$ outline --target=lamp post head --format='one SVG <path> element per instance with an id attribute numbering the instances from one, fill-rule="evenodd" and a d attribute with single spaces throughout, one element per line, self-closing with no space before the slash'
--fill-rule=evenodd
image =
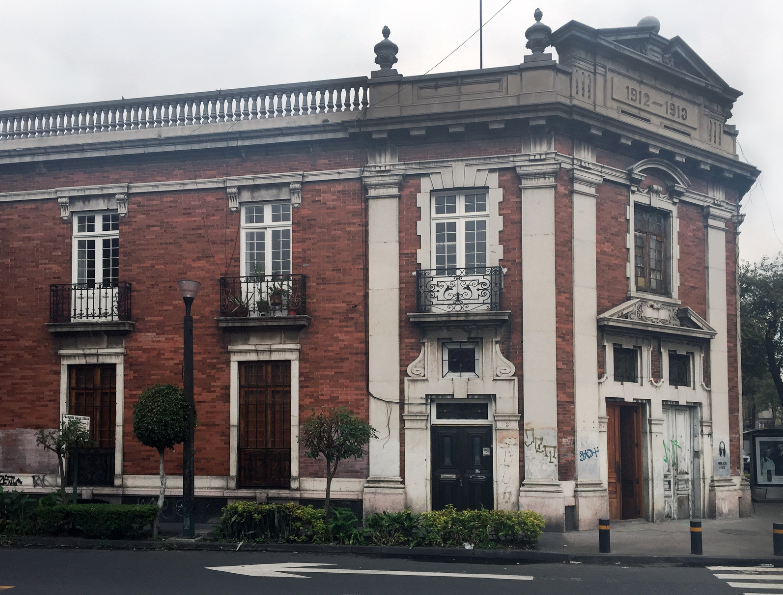
<path id="1" fill-rule="evenodd" d="M 191 301 L 196 298 L 198 292 L 200 288 L 201 283 L 196 281 L 190 280 L 178 280 L 177 284 L 183 300 L 190 298 Z"/>

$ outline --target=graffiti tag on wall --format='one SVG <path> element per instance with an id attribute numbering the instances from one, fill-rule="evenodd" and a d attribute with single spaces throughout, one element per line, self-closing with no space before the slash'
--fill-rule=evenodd
<path id="1" fill-rule="evenodd" d="M 22 485 L 22 479 L 18 478 L 13 475 L 0 475 L 0 486 L 17 486 Z"/>
<path id="2" fill-rule="evenodd" d="M 524 444 L 526 448 L 534 447 L 535 452 L 543 454 L 547 458 L 549 463 L 555 464 L 557 461 L 557 447 L 554 445 L 543 445 L 544 437 L 536 438 L 534 429 L 524 430 L 525 439 Z"/>
<path id="3" fill-rule="evenodd" d="M 579 451 L 579 460 L 584 461 L 598 456 L 599 452 L 599 447 L 591 448 Z"/>

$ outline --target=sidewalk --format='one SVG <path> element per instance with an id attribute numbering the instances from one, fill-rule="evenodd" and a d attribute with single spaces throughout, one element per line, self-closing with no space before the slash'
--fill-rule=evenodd
<path id="1" fill-rule="evenodd" d="M 755 503 L 754 517 L 729 520 L 702 519 L 703 556 L 743 559 L 769 558 L 773 556 L 772 527 L 773 522 L 783 523 L 783 504 Z M 611 521 L 611 554 L 650 557 L 690 556 L 690 533 L 688 520 L 670 520 L 660 523 L 652 523 L 642 520 Z M 598 529 L 590 531 L 559 533 L 544 533 L 536 551 L 574 555 L 581 554 L 598 554 Z"/>
<path id="2" fill-rule="evenodd" d="M 783 522 L 783 504 L 755 504 L 754 517 L 732 520 L 702 519 L 703 555 L 691 555 L 689 521 L 668 521 L 660 523 L 649 523 L 643 520 L 611 521 L 611 554 L 600 554 L 598 550 L 598 530 L 562 533 L 544 533 L 535 550 L 492 549 L 488 550 L 423 547 L 351 546 L 304 544 L 260 544 L 249 542 L 238 544 L 171 537 L 158 541 L 106 541 L 77 538 L 31 537 L 9 537 L 3 545 L 19 547 L 149 550 L 221 551 L 292 552 L 328 555 L 342 554 L 472 563 L 504 564 L 519 563 L 568 563 L 641 565 L 658 564 L 697 566 L 743 566 L 768 565 L 783 568 L 783 556 L 773 556 L 772 522 Z M 213 526 L 206 524 L 196 526 L 198 537 L 207 537 Z M 174 534 L 175 525 L 168 527 Z"/>

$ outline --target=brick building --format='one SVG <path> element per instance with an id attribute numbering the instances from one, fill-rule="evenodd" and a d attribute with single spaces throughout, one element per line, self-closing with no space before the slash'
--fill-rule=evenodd
<path id="1" fill-rule="evenodd" d="M 342 466 L 333 484 L 335 498 L 362 502 L 364 511 L 444 507 L 532 508 L 545 514 L 550 529 L 595 527 L 599 516 L 649 519 L 744 515 L 750 494 L 742 479 L 736 262 L 740 201 L 760 172 L 736 158 L 736 127 L 726 123 L 739 92 L 731 88 L 679 38 L 662 38 L 657 20 L 648 17 L 635 27 L 597 30 L 573 21 L 552 33 L 537 12 L 522 65 L 406 78 L 395 71 L 397 48 L 387 36 L 375 47 L 379 69 L 367 77 L 0 112 L 0 474 L 18 489 L 40 493 L 56 482 L 56 465 L 35 442 L 35 429 L 56 427 L 62 414 L 90 415 L 95 447 L 82 455 L 80 478 L 87 495 L 108 500 L 154 495 L 158 488 L 156 453 L 135 441 L 130 420 L 139 392 L 156 382 L 181 384 L 183 307 L 175 282 L 186 277 L 203 283 L 195 303 L 196 495 L 202 499 L 322 499 L 324 471 L 297 447 L 299 421 L 310 409 L 343 403 L 379 430 L 366 458 Z M 171 494 L 181 488 L 181 457 L 168 456 Z"/>

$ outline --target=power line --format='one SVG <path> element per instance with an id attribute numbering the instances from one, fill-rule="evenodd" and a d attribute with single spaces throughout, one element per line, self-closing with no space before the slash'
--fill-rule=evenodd
<path id="1" fill-rule="evenodd" d="M 383 99 L 373 103 L 373 105 L 378 105 L 400 94 L 404 90 L 410 87 L 415 82 L 424 77 L 450 57 L 482 30 L 482 26 L 486 26 L 488 24 L 514 0 L 508 0 L 503 6 L 477 29 L 473 33 L 451 52 L 423 74 L 416 77 L 409 83 L 394 93 Z"/>
<path id="2" fill-rule="evenodd" d="M 761 190 L 763 198 L 770 218 L 770 222 L 772 226 L 774 235 L 779 243 L 783 246 L 783 242 L 778 235 L 775 224 L 773 216 L 761 180 L 763 174 L 760 174 L 756 180 L 754 186 L 758 185 Z M 744 153 L 741 143 L 740 144 L 738 140 L 737 143 L 740 148 L 741 153 L 746 162 L 750 163 Z"/>

